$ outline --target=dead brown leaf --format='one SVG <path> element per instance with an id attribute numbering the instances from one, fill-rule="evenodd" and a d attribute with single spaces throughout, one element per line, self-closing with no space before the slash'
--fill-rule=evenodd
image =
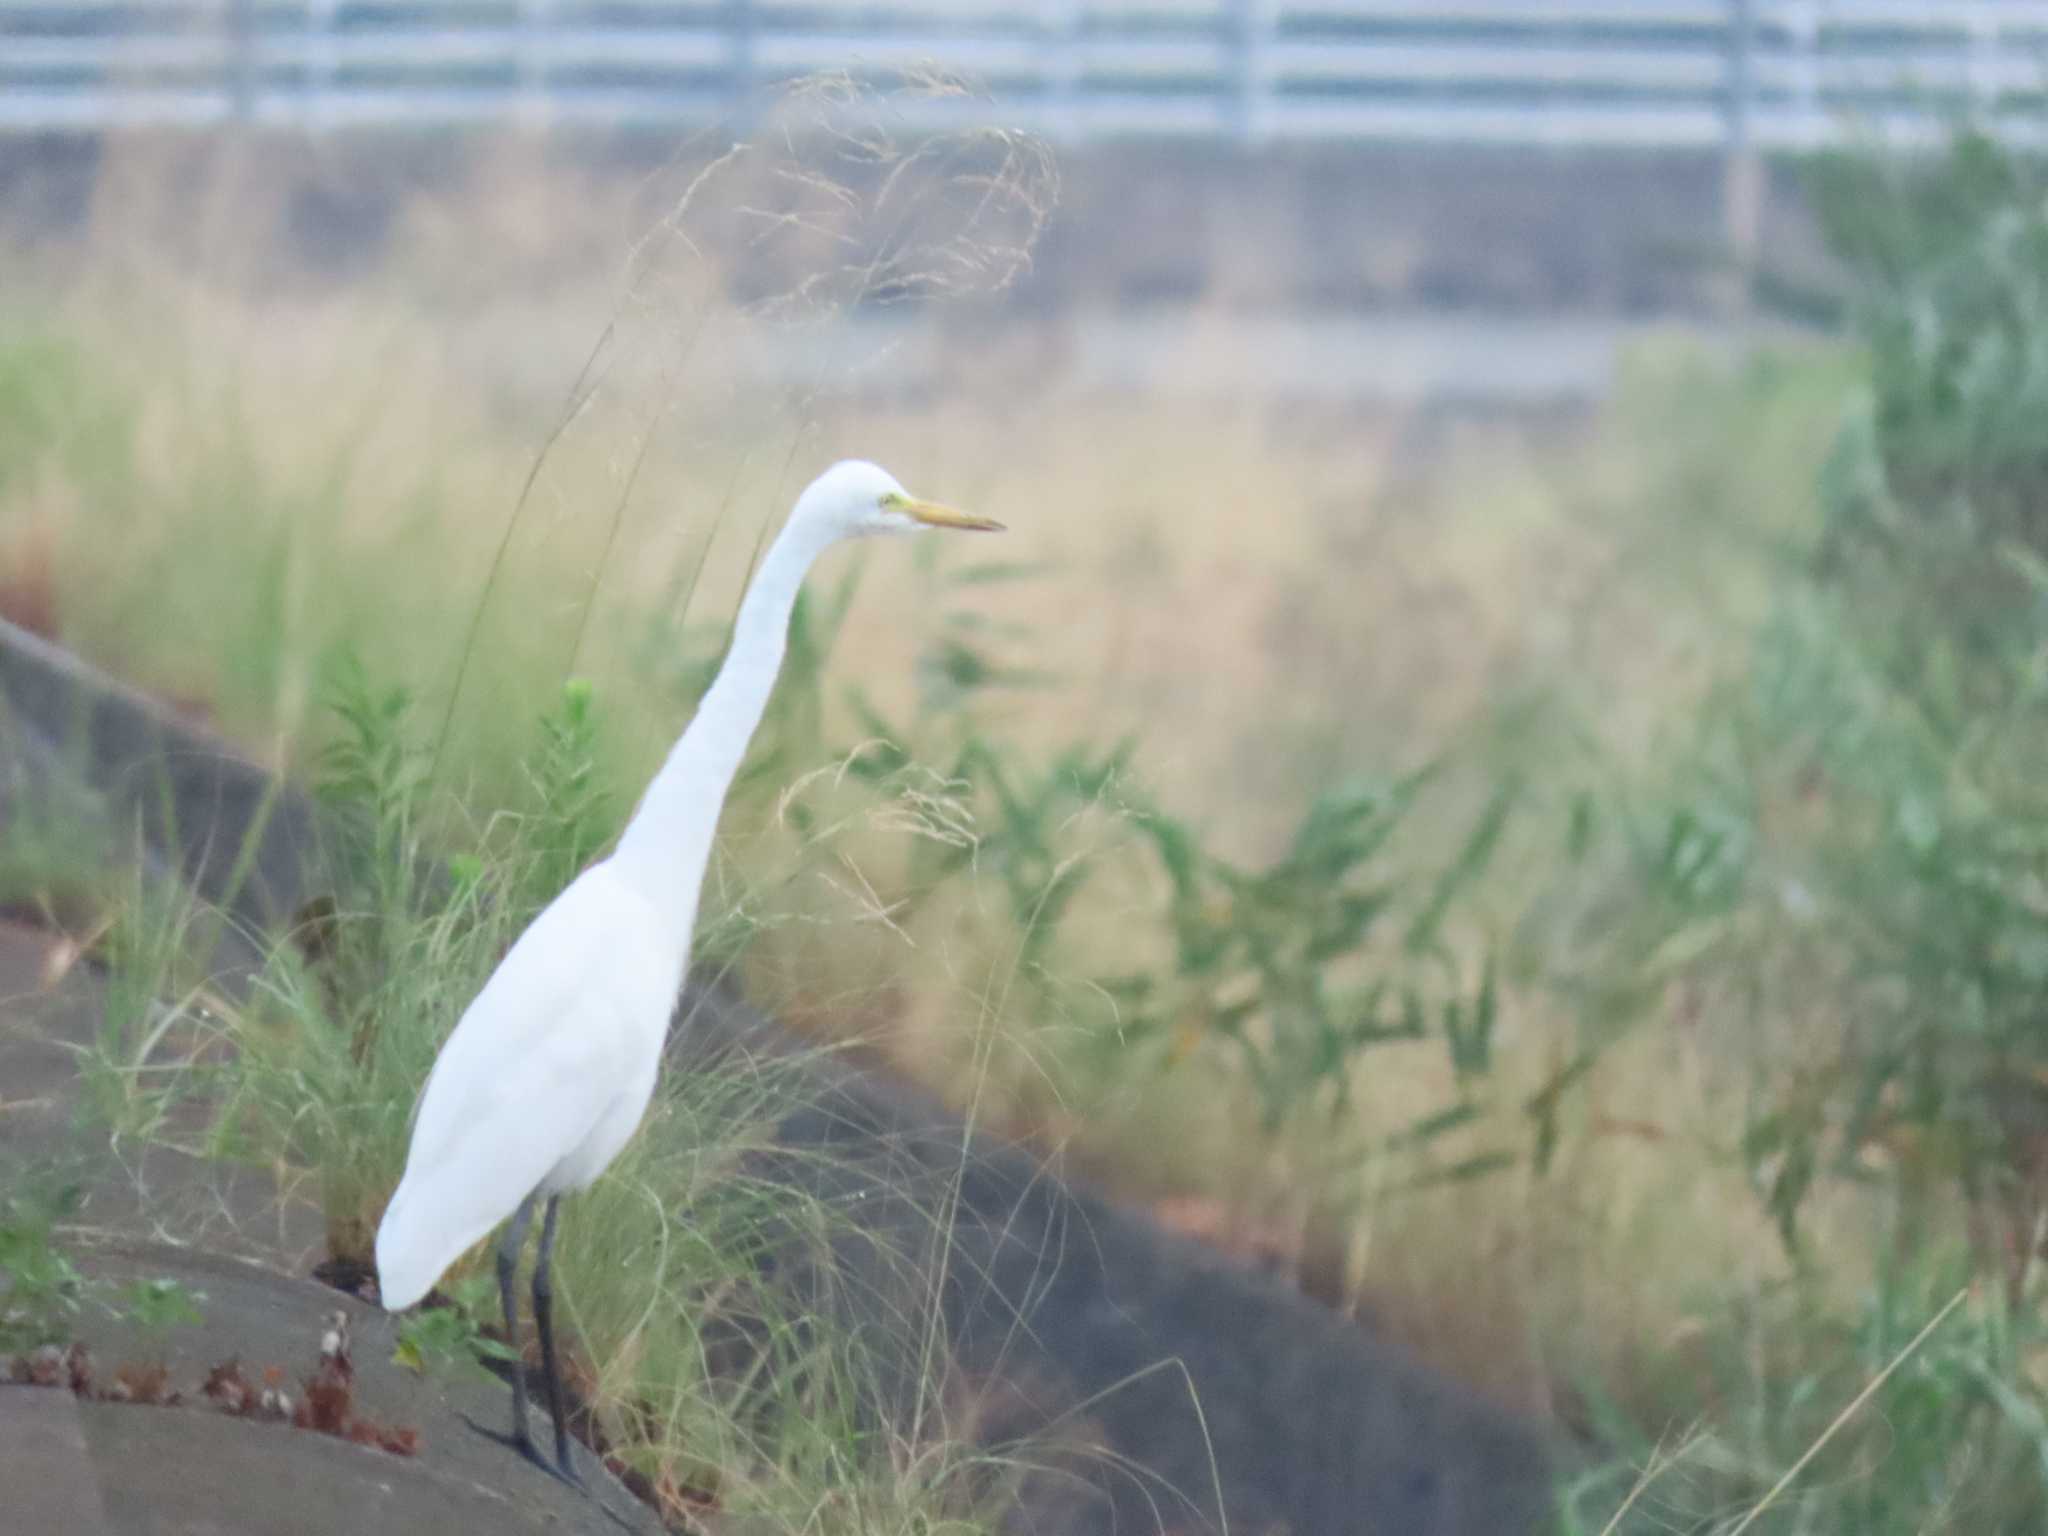
<path id="1" fill-rule="evenodd" d="M 221 1411 L 238 1416 L 248 1415 L 256 1404 L 256 1392 L 241 1371 L 238 1358 L 232 1357 L 212 1367 L 202 1389 L 203 1395 Z"/>
<path id="2" fill-rule="evenodd" d="M 112 1385 L 103 1395 L 106 1400 L 158 1406 L 172 1406 L 181 1401 L 181 1395 L 171 1386 L 169 1369 L 161 1362 L 126 1362 L 118 1368 Z"/>

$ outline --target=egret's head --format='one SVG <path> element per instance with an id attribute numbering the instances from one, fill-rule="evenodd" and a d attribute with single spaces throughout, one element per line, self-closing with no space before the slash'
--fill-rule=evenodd
<path id="1" fill-rule="evenodd" d="M 829 468 L 806 489 L 796 504 L 790 521 L 814 523 L 834 538 L 913 533 L 932 528 L 1001 532 L 1000 523 L 911 496 L 894 477 L 876 465 L 863 461 L 843 461 Z"/>

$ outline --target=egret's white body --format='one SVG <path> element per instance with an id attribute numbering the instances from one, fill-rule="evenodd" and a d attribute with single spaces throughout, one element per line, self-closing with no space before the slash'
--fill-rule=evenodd
<path id="1" fill-rule="evenodd" d="M 819 553 L 844 538 L 938 527 L 993 529 L 1000 525 L 911 498 L 894 479 L 870 463 L 836 464 L 806 489 L 748 588 L 722 669 L 607 859 L 588 868 L 524 931 L 457 1023 L 431 1071 L 418 1106 L 406 1168 L 377 1233 L 376 1254 L 382 1303 L 395 1311 L 421 1300 L 457 1256 L 510 1216 L 498 1263 L 508 1325 L 517 1335 L 512 1273 L 536 1196 L 549 1201 L 534 1284 L 535 1310 L 554 1405 L 559 1463 L 570 1472 L 549 1322 L 548 1262 L 558 1196 L 590 1186 L 630 1140 L 652 1098 L 668 1024 L 685 973 L 699 896 L 722 803 L 768 700 L 785 651 L 789 620 L 803 578 Z M 529 1457 L 522 1377 L 514 1371 L 515 1441 Z"/>
<path id="2" fill-rule="evenodd" d="M 419 1103 L 406 1170 L 377 1234 L 380 1293 L 388 1308 L 409 1307 L 424 1296 L 452 1261 L 508 1217 L 529 1194 L 577 1191 L 592 1183 L 631 1138 L 653 1094 L 663 1039 L 687 961 L 677 925 L 606 861 L 588 868 L 525 930 L 472 1003 L 436 1060 Z"/>

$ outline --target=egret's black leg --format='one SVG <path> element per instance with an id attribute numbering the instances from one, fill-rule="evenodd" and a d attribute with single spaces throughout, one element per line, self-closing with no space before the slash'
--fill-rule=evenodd
<path id="1" fill-rule="evenodd" d="M 536 1194 L 529 1194 L 520 1204 L 504 1230 L 498 1249 L 497 1268 L 508 1343 L 514 1353 L 511 1365 L 513 1404 L 512 1444 L 530 1460 L 545 1466 L 530 1440 L 523 1359 L 520 1354 L 516 1281 L 517 1267 L 532 1215 Z"/>
<path id="2" fill-rule="evenodd" d="M 552 1293 L 550 1265 L 560 1197 L 557 1193 L 547 1201 L 532 1284 L 534 1312 L 542 1351 L 543 1365 L 555 1434 L 557 1462 L 564 1477 L 573 1482 L 578 1481 L 571 1455 L 566 1423 L 565 1405 L 552 1328 Z"/>

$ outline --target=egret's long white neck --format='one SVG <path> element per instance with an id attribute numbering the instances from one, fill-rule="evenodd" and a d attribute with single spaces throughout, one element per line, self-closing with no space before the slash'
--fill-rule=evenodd
<path id="1" fill-rule="evenodd" d="M 612 865 L 680 926 L 680 942 L 687 947 L 720 810 L 764 711 L 785 655 L 790 619 L 803 579 L 818 555 L 835 540 L 833 533 L 810 519 L 794 515 L 765 556 L 742 601 L 726 658 L 694 717 L 652 781 L 612 855 Z"/>

